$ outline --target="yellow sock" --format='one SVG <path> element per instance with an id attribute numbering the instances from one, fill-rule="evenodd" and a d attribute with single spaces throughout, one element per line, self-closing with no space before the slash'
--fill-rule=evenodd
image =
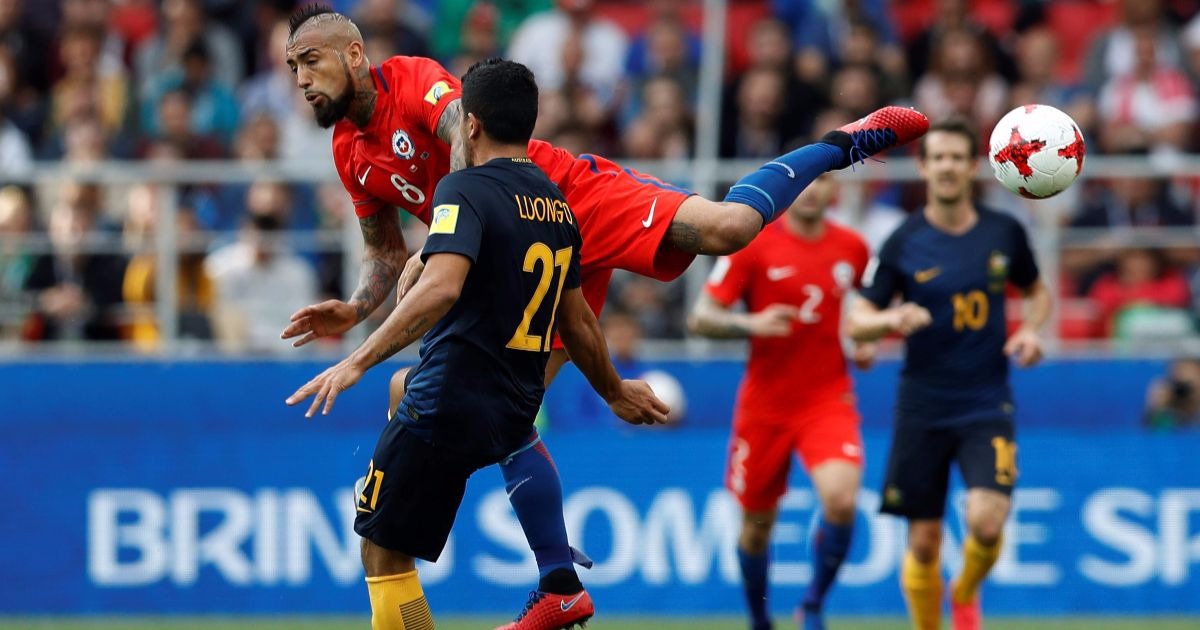
<path id="1" fill-rule="evenodd" d="M 395 575 L 366 578 L 372 611 L 371 630 L 434 630 L 434 622 L 415 570 L 409 572 Z"/>
<path id="2" fill-rule="evenodd" d="M 914 630 L 939 630 L 942 608 L 942 578 L 938 561 L 927 564 L 920 563 L 911 552 L 906 552 L 903 560 L 901 572 L 901 584 Z"/>
<path id="3" fill-rule="evenodd" d="M 985 546 L 973 536 L 967 536 L 963 546 L 963 552 L 964 564 L 961 572 L 955 581 L 953 590 L 951 595 L 955 603 L 963 604 L 971 602 L 976 596 L 980 585 L 998 559 L 1002 545 L 1002 539 L 998 539 L 992 546 Z"/>

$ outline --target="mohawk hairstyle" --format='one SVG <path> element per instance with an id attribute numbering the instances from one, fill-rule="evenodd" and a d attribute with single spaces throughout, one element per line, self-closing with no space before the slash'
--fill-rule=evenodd
<path id="1" fill-rule="evenodd" d="M 321 4 L 308 4 L 299 9 L 291 15 L 289 23 L 289 38 L 294 37 L 297 31 L 306 23 L 316 17 L 318 21 L 331 20 L 346 20 L 345 16 L 341 15 L 328 6 Z"/>

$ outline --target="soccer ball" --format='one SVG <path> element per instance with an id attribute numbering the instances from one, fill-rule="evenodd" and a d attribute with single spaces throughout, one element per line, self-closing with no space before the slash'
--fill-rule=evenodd
<path id="1" fill-rule="evenodd" d="M 1032 199 L 1041 199 L 1053 196 L 1068 188 L 1082 171 L 1086 151 L 1084 139 L 1078 126 L 1066 113 L 1048 105 L 1030 104 L 1013 109 L 998 122 L 990 138 L 989 160 L 996 178 L 1013 193 Z"/>

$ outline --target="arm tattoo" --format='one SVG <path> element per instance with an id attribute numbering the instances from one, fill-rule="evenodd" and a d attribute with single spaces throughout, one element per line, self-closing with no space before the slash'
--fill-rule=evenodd
<path id="1" fill-rule="evenodd" d="M 676 220 L 672 222 L 668 228 L 667 237 L 670 243 L 678 249 L 682 251 L 691 253 L 702 254 L 700 230 L 694 225 Z"/>
<path id="2" fill-rule="evenodd" d="M 436 131 L 438 137 L 449 144 L 451 148 L 450 165 L 451 172 L 465 168 L 464 143 L 461 132 L 461 126 L 462 112 L 461 99 L 456 99 L 447 105 L 439 119 Z"/>
<path id="3" fill-rule="evenodd" d="M 745 338 L 751 335 L 748 327 L 738 322 L 710 321 L 704 321 L 695 327 L 697 333 L 703 336 L 716 339 L 734 339 Z"/>
<path id="4" fill-rule="evenodd" d="M 379 306 L 394 286 L 400 274 L 406 253 L 403 236 L 400 230 L 398 212 L 391 208 L 383 208 L 374 214 L 360 219 L 360 224 L 365 246 L 358 286 L 349 301 L 356 306 L 358 322 L 362 321 Z"/>
<path id="5" fill-rule="evenodd" d="M 384 361 L 405 348 L 418 338 L 427 325 L 428 321 L 427 317 L 422 316 L 419 320 L 402 330 L 403 337 L 395 341 L 382 351 L 378 353 L 376 357 L 379 363 Z"/>

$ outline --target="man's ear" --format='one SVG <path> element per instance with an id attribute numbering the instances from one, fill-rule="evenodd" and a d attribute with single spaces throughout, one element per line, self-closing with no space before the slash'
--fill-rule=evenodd
<path id="1" fill-rule="evenodd" d="M 472 113 L 468 113 L 464 116 L 466 117 L 467 136 L 469 139 L 476 140 L 482 133 L 483 129 L 481 121 Z"/>
<path id="2" fill-rule="evenodd" d="M 347 62 L 350 68 L 357 69 L 366 62 L 364 47 L 362 42 L 356 40 L 349 43 L 346 49 Z"/>

